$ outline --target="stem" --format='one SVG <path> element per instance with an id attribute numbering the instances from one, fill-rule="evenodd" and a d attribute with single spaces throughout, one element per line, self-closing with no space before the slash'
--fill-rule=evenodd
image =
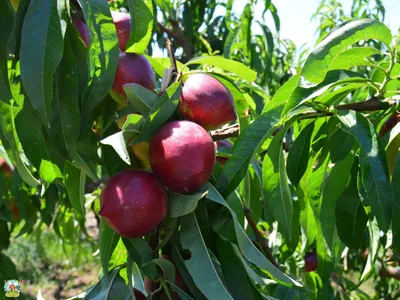
<path id="1" fill-rule="evenodd" d="M 397 105 L 397 101 L 393 100 L 383 101 L 379 100 L 377 97 L 373 97 L 365 101 L 348 104 L 337 105 L 334 109 L 339 110 L 350 110 L 362 112 L 365 111 L 372 111 L 385 110 L 389 108 Z M 234 124 L 234 125 L 221 129 L 216 130 L 211 132 L 211 135 L 214 141 L 225 139 L 231 137 L 239 137 L 239 124 Z M 307 119 L 325 117 L 334 115 L 331 111 L 319 110 L 310 110 L 300 113 L 300 119 Z"/>
<path id="2" fill-rule="evenodd" d="M 273 265 L 279 269 L 280 267 L 278 263 L 273 256 L 267 244 L 266 245 L 266 240 L 262 235 L 258 229 L 254 221 L 251 216 L 251 210 L 245 206 L 244 207 L 244 212 L 246 219 L 253 231 L 260 246 L 264 252 L 267 258 Z"/>
<path id="3" fill-rule="evenodd" d="M 160 278 L 160 283 L 164 290 L 169 300 L 173 300 L 173 298 L 172 297 L 169 289 L 163 278 Z"/>

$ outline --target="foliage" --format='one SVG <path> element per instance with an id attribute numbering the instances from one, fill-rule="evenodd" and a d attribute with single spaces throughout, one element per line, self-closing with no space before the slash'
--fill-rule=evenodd
<path id="1" fill-rule="evenodd" d="M 65 244 L 78 245 L 81 238 L 98 248 L 103 278 L 77 298 L 92 299 L 134 299 L 133 287 L 154 299 L 163 290 L 170 299 L 174 291 L 183 299 L 242 299 L 285 298 L 314 299 L 366 297 L 359 286 L 372 276 L 376 279 L 376 296 L 389 295 L 396 297 L 399 286 L 390 270 L 398 265 L 400 250 L 400 221 L 396 218 L 400 208 L 399 124 L 383 136 L 378 134 L 385 122 L 398 109 L 400 80 L 399 41 L 383 22 L 384 8 L 379 0 L 373 9 L 366 8 L 370 1 L 354 0 L 351 15 L 345 16 L 338 1 L 322 1 L 315 16 L 320 20 L 318 43 L 305 59 L 306 50 L 299 54 L 292 42 L 279 40 L 280 19 L 272 1 L 265 1 L 264 15 L 270 13 L 274 19 L 276 36 L 264 23 L 253 20 L 253 11 L 258 1 L 248 2 L 239 16 L 232 12 L 233 1 L 156 1 L 52 0 L 43 5 L 39 0 L 21 0 L 16 11 L 8 0 L 0 3 L 0 18 L 2 37 L 0 44 L 0 154 L 13 167 L 11 180 L 0 171 L 0 280 L 17 277 L 15 265 L 4 252 L 18 236 L 41 235 L 46 225 Z M 158 229 L 142 238 L 130 239 L 119 236 L 100 219 L 98 240 L 90 238 L 85 226 L 87 212 L 98 214 L 100 190 L 105 179 L 124 169 L 141 167 L 129 145 L 149 140 L 164 123 L 181 118 L 177 108 L 183 79 L 199 71 L 220 79 L 233 95 L 239 127 L 229 138 L 234 146 L 231 150 L 220 149 L 217 154 L 229 158 L 223 166 L 216 164 L 209 181 L 194 195 L 169 194 L 170 205 L 168 215 Z M 135 85 L 125 85 L 129 104 L 121 109 L 108 94 L 114 80 L 119 54 L 117 35 L 109 8 L 130 10 L 133 29 L 126 51 L 146 54 L 157 75 L 157 86 L 154 93 Z M 152 57 L 156 47 L 165 48 L 165 37 L 171 38 L 178 58 L 178 70 L 174 70 L 169 59 Z M 90 32 L 91 44 L 88 50 L 71 20 L 77 15 L 84 20 Z M 317 252 L 318 266 L 317 272 L 305 272 L 303 258 L 307 252 Z M 178 269 L 188 289 L 184 291 L 172 282 Z M 145 276 L 155 282 L 157 289 L 148 295 L 144 281 Z M 116 122 L 122 117 L 136 112 L 141 114 L 130 115 L 119 130 Z M 226 15 L 215 15 L 217 5 L 225 8 Z M 173 264 L 163 257 L 163 253 L 173 256 Z M 252 31 L 254 26 L 260 26 L 262 35 Z M 215 140 L 219 134 L 211 132 Z"/>

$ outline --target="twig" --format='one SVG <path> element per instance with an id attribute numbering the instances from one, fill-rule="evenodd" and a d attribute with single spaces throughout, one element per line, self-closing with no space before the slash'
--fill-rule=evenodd
<path id="1" fill-rule="evenodd" d="M 247 221 L 252 229 L 258 242 L 260 246 L 264 252 L 267 258 L 272 264 L 278 268 L 280 268 L 279 264 L 278 263 L 273 256 L 267 244 L 266 245 L 266 240 L 262 235 L 258 229 L 254 221 L 251 216 L 251 212 L 250 209 L 245 206 L 244 207 L 244 213 L 247 220 Z"/>
<path id="2" fill-rule="evenodd" d="M 400 280 L 400 269 L 398 268 L 393 267 L 389 266 L 385 266 L 387 267 L 383 267 L 380 271 L 380 276 L 386 278 L 393 278 L 397 280 Z"/>
<path id="3" fill-rule="evenodd" d="M 211 132 L 211 135 L 214 141 L 222 140 L 231 137 L 237 137 L 239 134 L 239 124 L 235 124 L 228 127 L 221 129 L 216 130 Z"/>
<path id="4" fill-rule="evenodd" d="M 373 97 L 370 99 L 362 102 L 358 102 L 349 104 L 338 105 L 334 108 L 337 110 L 341 110 L 366 111 L 372 111 L 385 110 L 389 108 L 397 105 L 397 101 L 392 100 L 388 101 L 380 101 L 377 97 Z M 237 137 L 239 134 L 239 124 L 234 124 L 234 125 L 221 129 L 216 130 L 210 133 L 214 141 L 225 139 L 231 137 Z M 300 119 L 310 119 L 331 116 L 334 114 L 332 112 L 321 110 L 311 110 L 300 113 Z"/>
<path id="5" fill-rule="evenodd" d="M 158 27 L 161 33 L 166 33 L 170 38 L 174 38 L 179 45 L 183 48 L 183 51 L 187 60 L 191 59 L 193 56 L 193 48 L 190 42 L 187 38 L 184 32 L 179 26 L 178 22 L 177 22 L 173 20 L 169 20 L 171 24 L 172 27 L 168 28 L 159 22 L 158 23 Z"/>
<path id="6" fill-rule="evenodd" d="M 168 38 L 166 41 L 166 47 L 168 52 L 172 67 L 173 67 L 175 72 L 179 72 L 178 71 L 176 60 L 172 43 Z"/>

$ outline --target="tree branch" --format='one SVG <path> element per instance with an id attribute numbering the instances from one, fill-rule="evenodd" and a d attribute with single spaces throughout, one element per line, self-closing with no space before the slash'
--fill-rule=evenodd
<path id="1" fill-rule="evenodd" d="M 276 267 L 279 269 L 280 268 L 279 264 L 275 259 L 272 254 L 266 242 L 266 240 L 260 232 L 251 216 L 251 210 L 245 206 L 244 207 L 244 213 L 247 221 L 252 229 L 259 244 L 268 260 Z"/>
<path id="2" fill-rule="evenodd" d="M 166 33 L 170 38 L 174 38 L 180 47 L 181 46 L 183 49 L 183 51 L 187 60 L 191 59 L 193 56 L 193 48 L 191 44 L 185 35 L 184 31 L 180 28 L 178 22 L 177 22 L 173 20 L 169 20 L 171 24 L 170 28 L 165 27 L 164 25 L 159 22 L 158 23 L 158 27 L 161 33 Z"/>
<path id="3" fill-rule="evenodd" d="M 398 268 L 393 267 L 389 266 L 385 266 L 387 267 L 383 267 L 380 271 L 380 276 L 386 278 L 393 278 L 397 280 L 400 280 L 400 269 Z"/>
<path id="4" fill-rule="evenodd" d="M 363 111 L 372 111 L 385 110 L 389 108 L 397 105 L 397 101 L 393 100 L 387 101 L 380 101 L 377 97 L 373 97 L 370 99 L 362 102 L 358 102 L 349 104 L 338 105 L 334 108 L 337 110 L 350 110 L 362 112 Z M 232 137 L 237 137 L 239 134 L 239 124 L 234 124 L 234 125 L 221 129 L 216 130 L 211 132 L 211 135 L 214 141 L 216 141 Z M 311 110 L 300 113 L 300 119 L 307 119 L 325 117 L 334 115 L 333 113 L 328 111 L 320 110 Z"/>

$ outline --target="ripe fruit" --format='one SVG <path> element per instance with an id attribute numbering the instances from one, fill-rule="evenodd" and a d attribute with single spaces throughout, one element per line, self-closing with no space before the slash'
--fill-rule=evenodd
<path id="1" fill-rule="evenodd" d="M 121 52 L 119 56 L 119 61 L 115 76 L 113 85 L 110 93 L 114 100 L 119 103 L 123 103 L 126 99 L 126 95 L 123 86 L 128 83 L 135 83 L 140 85 L 152 91 L 154 90 L 155 86 L 155 74 L 150 63 L 143 55 L 139 55 L 130 53 Z"/>
<path id="2" fill-rule="evenodd" d="M 215 147 L 211 136 L 201 126 L 189 121 L 173 121 L 162 127 L 153 137 L 150 144 L 150 162 L 152 170 L 158 179 L 172 191 L 180 193 L 190 193 L 195 192 L 207 181 L 211 174 L 215 163 Z"/>
<path id="3" fill-rule="evenodd" d="M 140 237 L 148 233 L 162 222 L 167 212 L 167 195 L 163 186 L 155 179 L 153 175 L 145 171 L 139 170 L 127 170 L 119 173 L 110 178 L 110 179 L 102 191 L 100 199 L 100 209 L 99 213 L 114 231 L 123 236 L 131 238 L 135 238 Z"/>
<path id="4" fill-rule="evenodd" d="M 131 21 L 130 16 L 129 14 L 115 11 L 112 11 L 111 13 L 113 21 L 115 25 L 117 33 L 119 46 L 122 52 L 126 50 L 126 45 L 129 39 L 130 32 L 131 26 Z"/>
<path id="5" fill-rule="evenodd" d="M 222 140 L 214 142 L 215 146 L 216 149 L 222 147 L 232 147 L 232 144 L 227 140 Z M 223 166 L 228 159 L 229 158 L 225 157 L 217 156 L 216 159 L 218 162 L 219 163 Z"/>
<path id="6" fill-rule="evenodd" d="M 307 272 L 309 272 L 317 270 L 318 265 L 318 261 L 316 252 L 310 252 L 306 254 L 304 258 L 305 266 L 306 273 Z"/>
<path id="7" fill-rule="evenodd" d="M 218 128 L 227 123 L 233 121 L 237 118 L 234 106 L 232 94 L 230 92 L 223 84 L 213 77 L 205 74 L 195 74 L 188 77 L 183 87 L 179 105 L 180 111 L 184 119 L 197 123 L 207 129 L 213 129 Z"/>
<path id="8" fill-rule="evenodd" d="M 75 27 L 79 33 L 87 48 L 91 47 L 90 46 L 90 35 L 89 30 L 86 24 L 80 19 L 76 16 L 72 16 L 72 21 Z"/>
<path id="9" fill-rule="evenodd" d="M 400 114 L 396 112 L 394 113 L 393 113 L 391 117 L 387 119 L 381 127 L 379 132 L 379 136 L 381 137 L 383 136 L 397 125 L 400 121 Z"/>
<path id="10" fill-rule="evenodd" d="M 11 179 L 12 175 L 12 171 L 10 167 L 4 159 L 0 157 L 0 169 L 2 172 L 2 173 L 6 178 Z"/>

